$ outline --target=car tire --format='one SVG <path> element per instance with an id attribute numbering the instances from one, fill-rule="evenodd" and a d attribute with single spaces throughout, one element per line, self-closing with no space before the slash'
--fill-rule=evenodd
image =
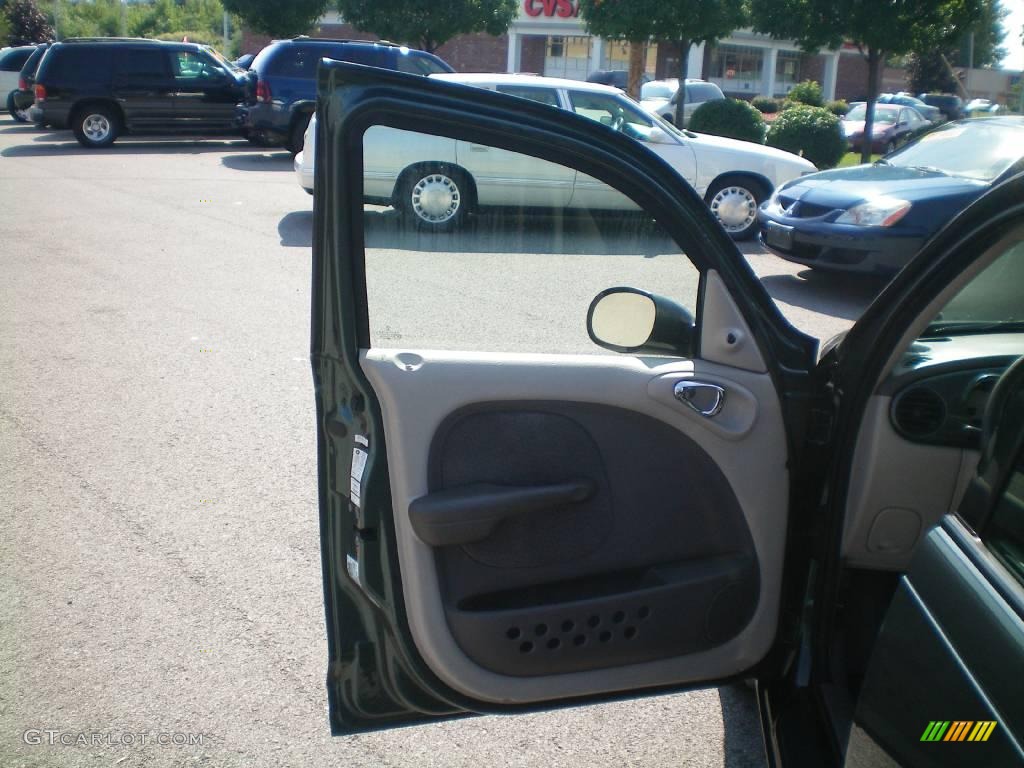
<path id="1" fill-rule="evenodd" d="M 113 108 L 100 104 L 86 106 L 77 110 L 72 121 L 72 127 L 75 137 L 82 146 L 89 148 L 99 148 L 111 145 L 117 138 L 121 129 L 119 116 Z"/>
<path id="2" fill-rule="evenodd" d="M 751 239 L 758 229 L 757 208 L 767 197 L 767 192 L 762 184 L 754 180 L 741 177 L 726 177 L 716 181 L 709 189 L 705 200 L 713 214 L 732 239 L 737 241 Z"/>
<path id="3" fill-rule="evenodd" d="M 307 113 L 298 115 L 293 121 L 292 126 L 289 134 L 288 149 L 294 156 L 303 150 L 304 140 L 304 135 L 311 118 L 311 113 Z"/>
<path id="4" fill-rule="evenodd" d="M 25 123 L 29 121 L 28 113 L 28 109 L 18 109 L 15 104 L 15 92 L 12 91 L 8 96 L 7 101 L 7 108 L 10 115 L 15 121 Z"/>
<path id="5" fill-rule="evenodd" d="M 889 140 L 885 145 L 882 152 L 883 156 L 889 154 L 896 150 L 896 144 L 893 140 Z"/>
<path id="6" fill-rule="evenodd" d="M 420 166 L 404 174 L 399 190 L 398 207 L 417 229 L 429 231 L 451 231 L 463 226 L 473 204 L 472 183 L 467 175 L 459 169 L 445 164 Z"/>

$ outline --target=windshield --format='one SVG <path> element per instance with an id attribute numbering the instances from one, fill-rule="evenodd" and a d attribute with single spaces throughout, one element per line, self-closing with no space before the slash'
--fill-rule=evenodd
<path id="1" fill-rule="evenodd" d="M 890 165 L 901 167 L 922 167 L 938 170 L 949 175 L 987 181 L 994 180 L 1024 155 L 1024 124 L 1009 124 L 988 120 L 980 120 L 961 123 L 948 124 L 927 134 L 886 159 Z"/>
<path id="2" fill-rule="evenodd" d="M 661 82 L 651 82 L 642 86 L 641 91 L 641 99 L 671 99 L 678 88 L 667 83 Z"/>
<path id="3" fill-rule="evenodd" d="M 243 71 L 242 69 L 224 57 L 220 52 L 213 48 L 206 45 L 203 49 L 212 56 L 221 65 L 229 72 L 239 72 Z"/>
<path id="4" fill-rule="evenodd" d="M 1005 331 L 1021 332 L 1024 321 L 1024 292 L 1020 291 L 1024 283 L 1024 241 L 1018 240 L 1008 246 L 1000 256 L 972 280 L 952 299 L 932 321 L 922 337 L 929 337 Z"/>
<path id="5" fill-rule="evenodd" d="M 875 124 L 895 124 L 899 110 L 895 108 L 876 105 L 874 120 Z M 846 115 L 845 120 L 852 121 L 864 121 L 866 118 L 866 104 L 861 104 L 850 110 Z"/>

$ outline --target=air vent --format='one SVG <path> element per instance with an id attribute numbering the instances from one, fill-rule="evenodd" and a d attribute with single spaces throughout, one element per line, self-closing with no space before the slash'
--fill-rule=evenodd
<path id="1" fill-rule="evenodd" d="M 920 387 L 915 387 L 899 395 L 893 407 L 893 420 L 897 429 L 905 436 L 911 438 L 921 438 L 930 436 L 940 429 L 946 419 L 946 407 L 941 397 L 931 389 Z"/>

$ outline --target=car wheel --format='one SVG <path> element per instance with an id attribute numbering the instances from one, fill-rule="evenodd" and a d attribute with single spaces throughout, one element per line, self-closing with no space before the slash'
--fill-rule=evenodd
<path id="1" fill-rule="evenodd" d="M 408 174 L 402 188 L 399 206 L 418 228 L 436 231 L 449 231 L 457 228 L 464 223 L 471 205 L 471 186 L 467 175 L 444 164 L 432 167 L 420 168 L 416 172 Z"/>
<path id="2" fill-rule="evenodd" d="M 303 150 L 304 140 L 304 135 L 311 118 L 311 114 L 304 114 L 295 118 L 292 125 L 288 143 L 288 149 L 293 155 L 297 154 Z"/>
<path id="3" fill-rule="evenodd" d="M 28 109 L 20 109 L 16 107 L 14 98 L 15 94 L 12 92 L 8 95 L 7 104 L 7 109 L 12 118 L 18 122 L 28 122 Z"/>
<path id="4" fill-rule="evenodd" d="M 896 145 L 894 141 L 890 139 L 883 148 L 883 155 L 889 154 L 896 150 Z"/>
<path id="5" fill-rule="evenodd" d="M 76 138 L 81 145 L 88 148 L 96 148 L 108 146 L 114 142 L 120 131 L 120 121 L 114 110 L 104 105 L 94 105 L 78 110 L 72 122 L 73 131 Z"/>
<path id="6" fill-rule="evenodd" d="M 733 240 L 743 240 L 751 238 L 757 230 L 757 208 L 766 197 L 766 192 L 761 184 L 748 179 L 726 178 L 714 183 L 707 194 L 707 204 L 720 223 Z"/>

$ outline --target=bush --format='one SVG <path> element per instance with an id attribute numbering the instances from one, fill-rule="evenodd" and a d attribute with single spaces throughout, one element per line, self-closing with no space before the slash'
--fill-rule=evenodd
<path id="1" fill-rule="evenodd" d="M 823 104 L 823 98 L 821 86 L 815 81 L 807 80 L 798 84 L 791 89 L 788 95 L 788 99 L 795 102 L 820 108 Z"/>
<path id="2" fill-rule="evenodd" d="M 800 103 L 794 101 L 787 98 L 780 103 L 779 107 L 779 111 L 785 111 L 790 109 L 796 106 L 800 106 Z"/>
<path id="3" fill-rule="evenodd" d="M 794 107 L 786 111 L 775 120 L 767 137 L 767 145 L 801 155 L 821 169 L 834 167 L 842 158 L 846 151 L 847 143 L 841 127 L 839 118 L 827 109 L 803 105 Z"/>
<path id="4" fill-rule="evenodd" d="M 693 131 L 760 143 L 764 142 L 765 123 L 760 111 L 746 101 L 733 99 L 724 99 L 705 102 L 693 112 L 688 128 Z"/>
<path id="5" fill-rule="evenodd" d="M 750 103 L 763 114 L 773 114 L 779 112 L 779 105 L 777 101 L 771 98 L 762 96 L 757 96 Z"/>
<path id="6" fill-rule="evenodd" d="M 834 114 L 840 117 L 845 116 L 849 110 L 849 106 L 845 100 L 834 100 L 836 101 L 831 101 L 826 104 L 826 108 Z"/>

